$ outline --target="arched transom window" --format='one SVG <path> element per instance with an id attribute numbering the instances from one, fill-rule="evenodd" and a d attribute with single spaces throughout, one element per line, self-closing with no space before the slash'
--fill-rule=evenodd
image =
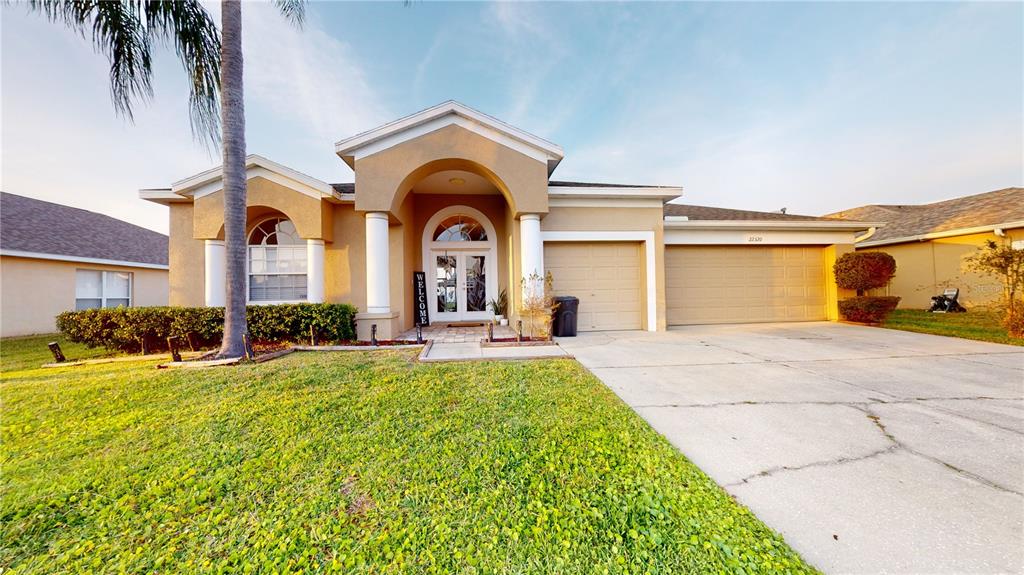
<path id="1" fill-rule="evenodd" d="M 248 244 L 249 290 L 249 300 L 255 302 L 277 302 L 304 301 L 307 297 L 307 265 L 306 242 L 300 238 L 293 223 L 286 218 L 272 218 L 262 222 L 250 232 Z"/>
<path id="2" fill-rule="evenodd" d="M 453 242 L 484 241 L 488 240 L 486 229 L 474 218 L 464 215 L 453 215 L 442 220 L 434 231 L 433 240 L 439 242 Z"/>

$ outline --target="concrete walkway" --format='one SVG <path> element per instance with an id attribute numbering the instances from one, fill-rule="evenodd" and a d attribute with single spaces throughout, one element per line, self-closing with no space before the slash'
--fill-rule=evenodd
<path id="1" fill-rule="evenodd" d="M 558 341 L 702 469 L 783 536 L 811 563 L 830 573 L 1020 573 L 1024 565 L 1024 348 L 834 323 L 733 325 L 729 326 L 696 326 L 665 333 L 629 332 L 593 333 Z"/>

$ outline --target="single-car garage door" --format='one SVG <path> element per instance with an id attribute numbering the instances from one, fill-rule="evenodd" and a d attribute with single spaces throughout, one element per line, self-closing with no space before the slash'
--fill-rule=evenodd
<path id="1" fill-rule="evenodd" d="M 552 274 L 555 295 L 571 295 L 579 298 L 578 330 L 583 331 L 641 329 L 641 244 L 624 242 L 565 242 L 561 243 L 545 243 L 544 260 L 545 269 Z"/>
<path id="2" fill-rule="evenodd" d="M 809 321 L 826 319 L 824 252 L 822 247 L 809 246 L 667 246 L 665 255 L 667 316 L 668 325 L 786 321 Z"/>

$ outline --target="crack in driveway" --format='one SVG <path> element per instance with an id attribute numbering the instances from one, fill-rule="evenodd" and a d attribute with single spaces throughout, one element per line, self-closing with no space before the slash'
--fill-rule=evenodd
<path id="1" fill-rule="evenodd" d="M 794 466 L 776 466 L 745 477 L 739 481 L 722 485 L 727 488 L 746 484 L 751 481 L 776 475 L 783 472 L 798 471 L 810 468 L 836 466 L 866 460 L 899 450 L 943 466 L 957 474 L 987 487 L 1018 496 L 1024 496 L 1022 492 L 1006 487 L 975 473 L 965 470 L 939 458 L 919 451 L 908 446 L 895 437 L 884 424 L 880 415 L 871 411 L 869 403 L 844 403 L 834 402 L 827 405 L 844 405 L 863 412 L 890 444 L 886 447 L 860 456 L 843 456 L 831 459 L 817 461 L 806 464 Z M 912 404 L 917 402 L 911 401 L 902 401 L 897 403 Z M 805 402 L 815 404 L 817 402 Z"/>

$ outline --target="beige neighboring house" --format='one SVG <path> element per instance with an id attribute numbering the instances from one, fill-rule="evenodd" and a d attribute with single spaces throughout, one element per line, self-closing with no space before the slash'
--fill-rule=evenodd
<path id="1" fill-rule="evenodd" d="M 0 333 L 2 337 L 55 332 L 55 315 L 65 311 L 100 307 L 168 305 L 167 236 L 105 215 L 8 193 L 0 193 Z"/>
<path id="2" fill-rule="evenodd" d="M 831 219 L 694 207 L 667 203 L 682 195 L 680 187 L 559 181 L 550 178 L 565 154 L 560 146 L 451 100 L 336 143 L 332 152 L 354 172 L 354 184 L 330 184 L 255 154 L 247 158 L 248 198 L 248 299 L 250 303 L 321 301 L 355 304 L 361 339 L 376 323 L 379 337 L 389 338 L 413 327 L 418 308 L 413 274 L 423 272 L 426 282 L 425 307 L 431 323 L 476 322 L 492 319 L 487 303 L 505 289 L 509 295 L 511 320 L 517 319 L 525 291 L 537 289 L 523 278 L 552 273 L 555 293 L 580 297 L 580 330 L 663 330 L 672 325 L 757 321 L 798 321 L 836 319 L 837 292 L 830 275 L 835 256 L 853 250 L 854 238 L 873 224 Z M 187 306 L 223 306 L 225 265 L 221 171 L 219 167 L 174 182 L 168 189 L 140 190 L 140 197 L 170 207 L 170 304 Z"/>
<path id="3" fill-rule="evenodd" d="M 863 235 L 856 245 L 857 250 L 888 252 L 897 260 L 897 273 L 885 293 L 902 297 L 900 308 L 929 308 L 930 298 L 948 288 L 960 288 L 960 302 L 968 307 L 995 303 L 1001 295 L 1001 284 L 994 278 L 982 276 L 964 269 L 964 258 L 973 253 L 988 240 L 1010 243 L 1015 248 L 1024 249 L 1024 188 L 1014 187 L 922 205 L 867 205 L 831 214 L 827 217 L 884 222 L 885 226 Z"/>

